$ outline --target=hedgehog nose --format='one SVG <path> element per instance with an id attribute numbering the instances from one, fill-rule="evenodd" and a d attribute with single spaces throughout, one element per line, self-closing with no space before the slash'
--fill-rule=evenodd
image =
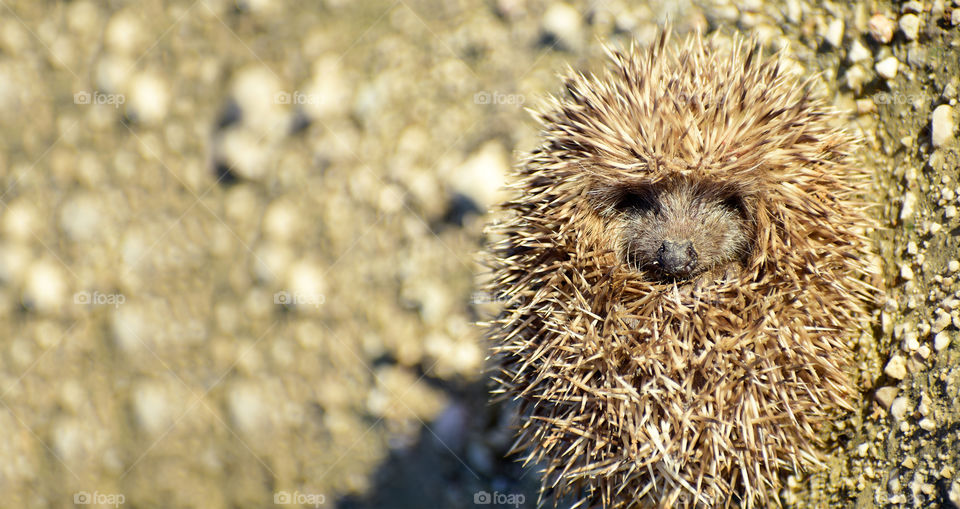
<path id="1" fill-rule="evenodd" d="M 698 257 L 697 253 L 693 246 L 691 241 L 687 241 L 673 242 L 668 240 L 664 240 L 657 253 L 657 260 L 662 270 L 669 274 L 679 274 L 690 271 L 694 266 Z"/>

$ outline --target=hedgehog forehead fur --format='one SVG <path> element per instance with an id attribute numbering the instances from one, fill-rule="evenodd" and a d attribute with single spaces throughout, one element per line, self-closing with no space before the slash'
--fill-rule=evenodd
<path id="1" fill-rule="evenodd" d="M 498 392 L 519 399 L 523 416 L 517 448 L 544 466 L 544 491 L 580 497 L 582 507 L 753 505 L 781 486 L 780 472 L 816 466 L 822 445 L 815 431 L 855 402 L 848 342 L 868 320 L 866 305 L 876 291 L 867 284 L 869 245 L 864 232 L 873 226 L 858 191 L 870 176 L 850 160 L 854 136 L 833 126 L 838 115 L 781 70 L 781 57 L 763 58 L 757 46 L 738 39 L 725 51 L 695 35 L 673 47 L 667 29 L 649 49 L 610 50 L 611 68 L 600 76 L 568 75 L 563 92 L 536 116 L 542 126 L 542 143 L 513 175 L 514 198 L 503 205 L 508 218 L 491 228 L 497 241 L 488 248 L 493 275 L 488 288 L 506 307 L 488 328 L 498 366 Z"/>

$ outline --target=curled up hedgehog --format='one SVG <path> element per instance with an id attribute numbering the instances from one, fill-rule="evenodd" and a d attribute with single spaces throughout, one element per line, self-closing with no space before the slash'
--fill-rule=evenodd
<path id="1" fill-rule="evenodd" d="M 490 263 L 494 269 L 488 289 L 505 307 L 488 326 L 498 372 L 496 392 L 520 401 L 522 421 L 516 448 L 545 467 L 541 496 L 576 497 L 576 507 L 717 507 L 768 504 L 784 471 L 802 472 L 820 464 L 823 424 L 853 408 L 859 396 L 852 383 L 851 341 L 869 324 L 868 304 L 875 300 L 867 232 L 873 225 L 861 195 L 870 175 L 850 161 L 856 137 L 832 125 L 838 114 L 781 70 L 782 57 L 764 58 L 756 44 L 737 39 L 726 51 L 697 35 L 674 47 L 666 28 L 649 49 L 609 50 L 612 67 L 599 77 L 570 73 L 563 94 L 536 116 L 542 127 L 542 142 L 513 175 L 511 200 L 502 205 L 506 218 L 491 227 Z"/>

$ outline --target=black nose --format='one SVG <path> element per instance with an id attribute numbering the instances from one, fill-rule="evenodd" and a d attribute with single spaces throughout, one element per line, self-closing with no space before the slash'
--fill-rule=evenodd
<path id="1" fill-rule="evenodd" d="M 693 246 L 691 241 L 687 241 L 673 242 L 668 240 L 664 240 L 657 253 L 657 259 L 662 271 L 669 274 L 678 275 L 689 272 L 695 267 L 698 257 L 697 253 Z"/>

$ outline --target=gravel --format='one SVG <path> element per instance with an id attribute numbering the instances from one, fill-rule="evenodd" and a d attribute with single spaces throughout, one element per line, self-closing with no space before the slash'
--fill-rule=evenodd
<path id="1" fill-rule="evenodd" d="M 956 129 L 956 125 L 954 118 L 953 108 L 949 105 L 941 105 L 934 108 L 931 118 L 931 142 L 934 148 L 942 147 L 955 140 L 954 133 Z"/>
<path id="2" fill-rule="evenodd" d="M 893 38 L 895 27 L 896 29 L 894 22 L 888 17 L 880 12 L 872 16 L 868 22 L 869 32 L 872 38 L 877 42 L 883 44 L 887 44 L 891 42 Z"/>
<path id="3" fill-rule="evenodd" d="M 900 17 L 898 23 L 900 30 L 908 41 L 913 41 L 917 39 L 920 27 L 920 18 L 914 14 L 907 14 Z"/>
<path id="4" fill-rule="evenodd" d="M 876 73 L 885 79 L 892 79 L 896 77 L 900 64 L 896 57 L 891 56 L 879 61 L 875 66 Z"/>
<path id="5" fill-rule="evenodd" d="M 538 483 L 535 467 L 522 468 L 505 455 L 512 444 L 512 406 L 486 402 L 483 337 L 473 323 L 497 305 L 473 296 L 486 208 L 504 197 L 500 186 L 518 154 L 535 146 L 537 128 L 523 109 L 562 89 L 555 75 L 566 66 L 593 72 L 604 58 L 600 42 L 648 44 L 656 33 L 656 21 L 670 18 L 677 33 L 743 30 L 756 34 L 770 51 L 782 48 L 814 90 L 844 110 L 866 146 L 857 161 L 874 169 L 876 179 L 862 188 L 877 196 L 875 238 L 883 277 L 870 283 L 885 292 L 876 322 L 854 345 L 857 385 L 867 397 L 825 434 L 828 469 L 792 477 L 782 498 L 800 507 L 937 506 L 960 502 L 960 415 L 952 403 L 960 396 L 960 313 L 948 303 L 959 298 L 956 108 L 960 9 L 949 2 L 922 3 L 715 2 L 708 5 L 536 0 L 477 2 L 327 0 L 297 9 L 272 0 L 39 3 L 7 0 L 0 24 L 0 153 L 0 330 L 6 339 L 1 351 L 0 492 L 10 507 L 71 507 L 87 493 L 105 507 L 265 507 L 296 493 L 308 507 L 324 496 L 324 507 L 471 508 L 478 491 L 522 494 L 531 508 Z"/>

